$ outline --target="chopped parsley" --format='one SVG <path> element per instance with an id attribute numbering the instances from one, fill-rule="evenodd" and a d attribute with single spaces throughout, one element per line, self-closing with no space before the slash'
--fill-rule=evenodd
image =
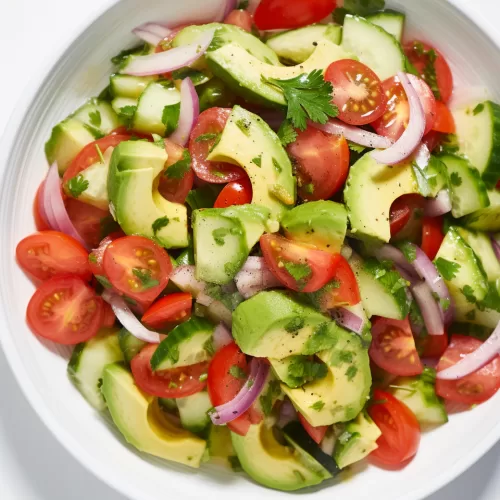
<path id="1" fill-rule="evenodd" d="M 450 261 L 441 257 L 435 260 L 435 265 L 438 271 L 445 280 L 449 281 L 455 278 L 457 273 L 460 269 L 460 264 Z"/>
<path id="2" fill-rule="evenodd" d="M 288 106 L 287 117 L 296 129 L 306 130 L 308 119 L 314 122 L 325 124 L 329 118 L 335 118 L 338 114 L 338 108 L 332 104 L 332 97 L 333 87 L 330 82 L 325 81 L 321 70 L 314 70 L 308 75 L 305 73 L 294 78 L 286 80 L 279 80 L 262 76 L 262 81 L 270 85 L 277 87 L 283 91 Z"/>
<path id="3" fill-rule="evenodd" d="M 149 289 L 159 285 L 159 281 L 155 279 L 152 279 L 152 271 L 148 269 L 134 268 L 132 270 L 133 275 L 140 281 L 143 290 Z"/>
<path id="4" fill-rule="evenodd" d="M 190 171 L 191 167 L 191 156 L 189 150 L 185 149 L 183 150 L 182 158 L 167 168 L 164 175 L 170 179 L 182 180 L 186 174 Z"/>
<path id="5" fill-rule="evenodd" d="M 247 379 L 248 377 L 247 373 L 240 367 L 236 365 L 233 365 L 229 370 L 229 374 L 235 378 L 240 379 Z"/>
<path id="6" fill-rule="evenodd" d="M 258 167 L 261 168 L 262 164 L 262 153 L 261 155 L 254 158 L 250 161 L 253 163 Z"/>
<path id="7" fill-rule="evenodd" d="M 460 175 L 456 172 L 452 172 L 450 176 L 450 181 L 453 186 L 458 186 L 462 185 L 462 179 Z"/>
<path id="8" fill-rule="evenodd" d="M 323 401 L 319 400 L 320 401 L 317 401 L 309 407 L 312 409 L 319 412 L 320 411 L 324 408 L 325 404 Z"/>
<path id="9" fill-rule="evenodd" d="M 290 144 L 296 141 L 298 135 L 292 124 L 290 120 L 287 119 L 282 122 L 277 134 L 283 146 L 286 147 Z"/>
<path id="10" fill-rule="evenodd" d="M 152 229 L 155 236 L 158 232 L 169 224 L 169 217 L 165 216 L 155 220 L 152 224 Z"/>
<path id="11" fill-rule="evenodd" d="M 66 186 L 72 197 L 77 198 L 86 190 L 88 189 L 89 185 L 89 181 L 83 178 L 81 174 L 69 180 L 66 184 Z"/>
<path id="12" fill-rule="evenodd" d="M 484 103 L 479 103 L 473 110 L 473 115 L 475 116 L 482 112 L 484 109 Z"/>
<path id="13" fill-rule="evenodd" d="M 312 274 L 312 271 L 310 267 L 307 263 L 303 263 L 285 262 L 283 265 L 286 270 L 295 281 L 300 289 L 304 288 Z"/>
<path id="14" fill-rule="evenodd" d="M 416 248 L 414 244 L 408 241 L 403 241 L 405 242 L 402 242 L 397 245 L 398 247 L 404 255 L 407 261 L 411 263 L 411 262 L 415 261 L 416 257 Z"/>
<path id="15" fill-rule="evenodd" d="M 162 117 L 162 122 L 166 129 L 165 131 L 165 135 L 169 135 L 175 131 L 178 125 L 180 114 L 180 102 L 175 104 L 167 105 L 163 108 Z"/>
<path id="16" fill-rule="evenodd" d="M 99 110 L 96 110 L 88 113 L 90 114 L 88 115 L 89 119 L 91 125 L 97 128 L 101 126 L 102 121 L 101 114 Z"/>
<path id="17" fill-rule="evenodd" d="M 356 366 L 352 365 L 347 369 L 347 370 L 345 374 L 347 377 L 348 381 L 352 381 L 352 380 L 356 375 L 358 371 L 358 369 Z"/>
<path id="18" fill-rule="evenodd" d="M 284 326 L 284 329 L 289 333 L 295 333 L 304 327 L 305 323 L 305 321 L 303 317 L 297 316 L 293 318 Z"/>
<path id="19" fill-rule="evenodd" d="M 104 276 L 99 275 L 95 275 L 96 280 L 105 288 L 108 289 L 114 288 L 113 287 L 109 280 Z"/>

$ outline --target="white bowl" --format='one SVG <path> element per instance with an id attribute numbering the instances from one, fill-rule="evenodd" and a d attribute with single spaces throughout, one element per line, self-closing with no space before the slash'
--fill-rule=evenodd
<path id="1" fill-rule="evenodd" d="M 127 445 L 116 430 L 87 404 L 65 376 L 69 351 L 36 338 L 25 325 L 25 310 L 34 287 L 15 263 L 15 247 L 18 241 L 34 230 L 31 207 L 36 189 L 47 171 L 43 148 L 52 127 L 86 99 L 104 88 L 112 68 L 108 59 L 135 41 L 129 30 L 142 22 L 153 20 L 167 20 L 172 24 L 206 18 L 207 13 L 217 13 L 220 0 L 122 0 L 104 13 L 82 33 L 47 72 L 47 77 L 26 94 L 10 124 L 0 163 L 2 174 L 0 201 L 0 225 L 3 235 L 0 245 L 0 338 L 9 362 L 25 394 L 43 421 L 66 448 L 85 466 L 108 484 L 133 499 L 150 500 L 167 496 L 182 499 L 192 498 L 253 500 L 257 496 L 263 499 L 286 498 L 289 494 L 264 489 L 245 477 L 227 473 L 208 466 L 196 471 L 141 455 Z M 401 472 L 388 472 L 364 464 L 350 479 L 303 492 L 301 496 L 318 500 L 335 497 L 356 500 L 374 498 L 415 500 L 424 498 L 456 477 L 483 455 L 500 438 L 500 395 L 471 411 L 451 417 L 450 423 L 424 436 L 417 457 Z M 443 51 L 451 62 L 458 82 L 488 86 L 495 97 L 495 77 L 500 73 L 500 52 L 492 41 L 460 11 L 445 1 L 427 0 L 391 0 L 389 6 L 408 13 L 408 33 L 417 34 Z"/>

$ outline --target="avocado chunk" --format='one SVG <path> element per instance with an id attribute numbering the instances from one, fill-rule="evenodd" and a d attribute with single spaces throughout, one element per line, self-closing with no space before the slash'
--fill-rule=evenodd
<path id="1" fill-rule="evenodd" d="M 342 26 L 333 24 L 315 24 L 306 27 L 283 32 L 275 35 L 268 39 L 266 43 L 285 63 L 299 64 L 305 61 L 311 56 L 319 42 L 324 39 L 338 45 L 340 43 L 342 35 Z"/>
<path id="2" fill-rule="evenodd" d="M 226 83 L 226 84 L 234 93 L 243 97 L 250 102 L 267 107 L 286 108 L 286 101 L 283 93 L 274 86 L 264 82 L 262 78 L 284 80 L 291 79 L 304 74 L 308 74 L 315 70 L 325 71 L 333 62 L 343 59 L 351 59 L 350 55 L 339 46 L 327 40 L 321 40 L 314 51 L 308 59 L 299 65 L 290 67 L 278 66 L 261 61 L 252 55 L 243 47 L 236 43 L 227 44 L 216 50 L 206 54 L 207 64 L 214 74 Z"/>
<path id="3" fill-rule="evenodd" d="M 212 337 L 214 329 L 214 325 L 206 319 L 193 316 L 187 321 L 174 328 L 168 335 L 158 346 L 151 359 L 151 366 L 154 371 L 158 371 L 197 364 L 209 360 L 213 353 Z"/>
<path id="4" fill-rule="evenodd" d="M 275 437 L 272 428 L 267 427 L 264 420 L 261 424 L 251 426 L 246 436 L 241 436 L 231 432 L 232 444 L 242 467 L 249 476 L 259 483 L 270 488 L 285 491 L 292 491 L 319 484 L 331 476 L 322 466 L 312 468 L 310 463 L 305 462 L 300 453 L 293 447 L 282 445 Z"/>
<path id="5" fill-rule="evenodd" d="M 252 356 L 282 359 L 295 354 L 301 354 L 317 326 L 326 322 L 327 318 L 313 309 L 295 300 L 285 292 L 275 291 L 262 292 L 243 302 L 237 307 L 233 314 L 232 332 L 236 342 L 244 353 Z"/>
<path id="6" fill-rule="evenodd" d="M 366 154 L 351 167 L 344 192 L 344 197 L 351 226 L 351 232 L 353 237 L 389 242 L 391 236 L 389 218 L 391 205 L 396 199 L 405 194 L 420 193 L 418 183 L 411 163 L 395 167 L 378 164 L 370 154 Z"/>
<path id="7" fill-rule="evenodd" d="M 184 205 L 169 202 L 159 194 L 155 181 L 163 170 L 168 157 L 165 150 L 152 143 L 141 141 L 127 141 L 119 144 L 115 149 L 112 156 L 108 177 L 108 195 L 110 202 L 111 212 L 125 233 L 129 235 L 140 235 L 154 240 L 166 248 L 182 248 L 188 246 L 187 210 Z"/>
<path id="8" fill-rule="evenodd" d="M 287 238 L 304 243 L 313 245 L 320 249 L 334 253 L 339 253 L 345 238 L 347 227 L 347 213 L 345 208 L 342 204 L 331 201 L 318 201 L 302 204 L 286 213 L 281 222 Z"/>
<path id="9" fill-rule="evenodd" d="M 334 458 L 341 469 L 362 460 L 378 447 L 376 442 L 382 434 L 380 430 L 367 413 L 366 411 L 362 411 L 353 421 L 347 423 L 343 431 L 337 439 L 334 451 Z"/>
<path id="10" fill-rule="evenodd" d="M 278 220 L 286 210 L 288 206 L 294 206 L 296 199 L 296 180 L 292 173 L 292 166 L 289 158 L 276 134 L 261 118 L 239 106 L 235 106 L 230 116 L 218 143 L 206 159 L 213 161 L 222 161 L 241 166 L 249 176 L 252 185 L 253 193 L 252 203 L 262 206 L 270 210 L 271 217 Z"/>
<path id="11" fill-rule="evenodd" d="M 500 231 L 500 191 L 496 190 L 487 191 L 490 204 L 488 207 L 480 209 L 460 219 L 459 223 L 473 230 L 492 232 Z"/>
<path id="12" fill-rule="evenodd" d="M 107 403 L 113 421 L 128 443 L 143 452 L 168 460 L 198 468 L 205 452 L 206 444 L 204 440 L 185 430 L 175 426 L 161 410 L 157 399 L 147 396 L 138 389 L 131 374 L 123 365 L 115 363 L 106 366 L 103 373 L 102 392 Z"/>
<path id="13" fill-rule="evenodd" d="M 414 377 L 400 377 L 393 381 L 390 387 L 390 391 L 396 398 L 404 403 L 415 415 L 421 426 L 432 426 L 445 424 L 448 420 L 448 417 L 443 400 L 437 396 L 435 390 L 436 372 L 433 368 L 426 367 L 421 375 Z"/>
<path id="14" fill-rule="evenodd" d="M 293 389 L 282 384 L 282 390 L 290 399 L 297 409 L 311 425 L 316 426 L 329 425 L 340 422 L 345 422 L 354 419 L 365 405 L 369 396 L 371 385 L 371 376 L 369 356 L 359 337 L 337 326 L 335 330 L 336 340 L 334 347 L 320 352 L 316 356 L 326 365 L 327 373 L 324 378 L 308 383 L 302 387 Z"/>
<path id="15" fill-rule="evenodd" d="M 102 396 L 100 389 L 104 367 L 108 364 L 123 360 L 123 355 L 120 349 L 116 329 L 101 329 L 97 336 L 84 343 L 79 344 L 75 347 L 67 368 L 68 376 L 88 402 L 98 411 L 102 411 L 106 408 L 106 404 Z"/>
<path id="16" fill-rule="evenodd" d="M 208 434 L 207 443 L 210 460 L 210 462 L 235 471 L 241 471 L 241 466 L 233 448 L 231 437 L 231 433 L 228 427 L 226 426 L 211 425 Z"/>

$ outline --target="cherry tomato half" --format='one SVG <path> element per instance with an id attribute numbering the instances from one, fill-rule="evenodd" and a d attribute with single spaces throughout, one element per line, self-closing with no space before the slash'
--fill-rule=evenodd
<path id="1" fill-rule="evenodd" d="M 446 333 L 442 335 L 432 335 L 418 336 L 416 339 L 416 343 L 417 351 L 421 358 L 440 358 L 446 350 L 448 346 L 448 336 Z"/>
<path id="2" fill-rule="evenodd" d="M 236 205 L 250 204 L 252 200 L 253 194 L 252 186 L 248 177 L 246 177 L 236 181 L 229 183 L 224 187 L 215 201 L 214 208 L 225 208 Z"/>
<path id="3" fill-rule="evenodd" d="M 412 376 L 421 374 L 424 369 L 416 349 L 415 342 L 408 319 L 399 320 L 377 317 L 372 322 L 372 333 L 373 339 L 369 351 L 370 358 L 381 368 L 392 374 L 402 376 Z"/>
<path id="4" fill-rule="evenodd" d="M 80 277 L 72 275 L 65 275 L 51 278 L 43 283 L 30 300 L 27 310 L 27 320 L 30 327 L 35 334 L 58 343 L 68 345 L 74 345 L 94 337 L 103 324 L 103 306 L 102 299 L 96 295 L 94 290 L 85 283 Z"/>
<path id="5" fill-rule="evenodd" d="M 98 247 L 91 252 L 88 257 L 90 268 L 94 276 L 104 276 L 104 271 L 102 266 L 104 254 L 107 247 L 113 240 L 126 236 L 122 231 L 115 233 L 108 236 L 101 241 Z"/>
<path id="6" fill-rule="evenodd" d="M 346 123 L 353 125 L 363 125 L 374 122 L 384 114 L 388 100 L 382 89 L 381 81 L 373 71 L 361 62 L 347 59 L 334 62 L 328 68 L 325 74 L 325 79 L 333 84 L 333 103 L 339 108 L 339 118 Z"/>
<path id="7" fill-rule="evenodd" d="M 443 217 L 423 217 L 422 241 L 421 248 L 428 257 L 432 260 L 435 258 L 439 250 L 444 239 L 442 228 L 443 228 Z"/>
<path id="8" fill-rule="evenodd" d="M 321 426 L 315 427 L 310 424 L 301 413 L 298 413 L 298 417 L 303 427 L 312 439 L 319 445 L 325 436 L 329 426 Z"/>
<path id="9" fill-rule="evenodd" d="M 436 101 L 436 119 L 433 128 L 434 131 L 446 134 L 455 134 L 456 130 L 455 122 L 452 114 L 448 107 L 444 103 L 440 101 Z"/>
<path id="10" fill-rule="evenodd" d="M 40 212 L 39 207 L 40 197 L 43 193 L 44 182 L 42 182 L 38 188 L 35 197 L 33 205 L 33 212 L 35 224 L 37 231 L 43 231 L 50 230 L 51 228 Z"/>
<path id="11" fill-rule="evenodd" d="M 234 10 L 229 13 L 224 22 L 226 24 L 234 25 L 250 33 L 252 31 L 253 21 L 252 15 L 248 11 L 239 9 L 240 10 Z"/>
<path id="12" fill-rule="evenodd" d="M 348 176 L 350 152 L 346 139 L 342 136 L 330 135 L 312 127 L 308 127 L 305 131 L 298 131 L 297 140 L 288 146 L 288 151 L 294 160 L 298 182 L 298 193 L 303 200 L 312 201 L 329 199 L 342 188 Z"/>
<path id="13" fill-rule="evenodd" d="M 397 198 L 392 204 L 390 212 L 390 222 L 391 236 L 396 236 L 403 232 L 409 237 L 409 235 L 414 233 L 413 228 L 408 226 L 418 224 L 420 228 L 423 211 L 425 203 L 425 199 L 421 196 L 416 194 L 408 194 Z"/>
<path id="14" fill-rule="evenodd" d="M 191 316 L 192 302 L 193 298 L 191 294 L 187 293 L 173 293 L 160 299 L 151 306 L 142 317 L 142 321 L 148 328 L 162 330 L 171 329 L 181 323 L 188 320 Z"/>

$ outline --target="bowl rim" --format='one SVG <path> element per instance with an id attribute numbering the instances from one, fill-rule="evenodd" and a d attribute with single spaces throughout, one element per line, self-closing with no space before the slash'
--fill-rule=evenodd
<path id="1" fill-rule="evenodd" d="M 126 481 L 110 468 L 97 467 L 93 456 L 82 447 L 70 432 L 61 427 L 55 415 L 48 407 L 38 391 L 36 386 L 26 374 L 20 354 L 10 337 L 4 306 L 0 302 L 0 346 L 3 350 L 8 364 L 26 400 L 49 431 L 68 453 L 89 472 L 105 484 L 130 500 L 151 500 L 150 496 Z M 101 4 L 88 15 L 83 18 L 68 37 L 60 41 L 60 47 L 53 51 L 48 59 L 44 70 L 30 79 L 10 116 L 7 121 L 10 125 L 4 131 L 0 140 L 0 186 L 5 176 L 7 159 L 11 156 L 19 129 L 35 97 L 52 70 L 77 40 L 83 35 L 90 25 L 118 4 L 122 0 L 101 0 Z M 443 488 L 472 466 L 490 450 L 500 439 L 500 421 L 487 436 L 478 442 L 467 456 L 463 457 L 423 486 L 402 496 L 399 500 L 421 500 Z M 463 2 L 465 0 L 444 0 L 475 24 L 484 35 L 500 50 L 500 36 L 495 33 L 492 26 L 481 22 L 480 13 L 476 11 L 471 3 Z M 0 247 L 0 259 L 3 252 Z"/>

